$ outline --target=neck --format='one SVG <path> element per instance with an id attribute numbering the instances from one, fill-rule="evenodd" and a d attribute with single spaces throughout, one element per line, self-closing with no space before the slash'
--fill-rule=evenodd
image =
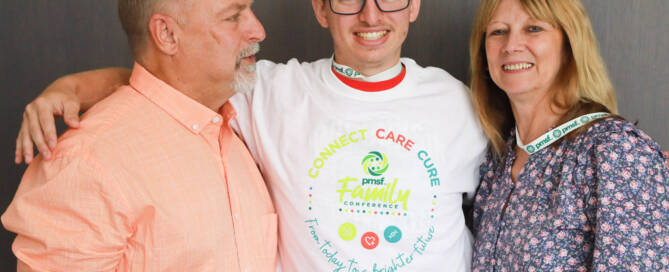
<path id="1" fill-rule="evenodd" d="M 146 61 L 144 66 L 148 71 L 161 80 L 183 94 L 217 113 L 220 109 L 235 93 L 230 84 L 202 84 L 208 82 L 200 77 L 201 73 L 197 73 L 197 69 L 183 68 L 189 66 L 176 63 L 173 58 L 159 58 L 152 61 Z"/>
<path id="2" fill-rule="evenodd" d="M 335 52 L 334 61 L 339 64 L 344 65 L 350 67 L 364 76 L 367 77 L 373 76 L 389 69 L 396 65 L 400 60 L 400 56 L 399 54 L 395 57 L 379 61 L 371 62 L 366 62 L 362 60 L 356 59 L 352 59 L 341 57 Z"/>
<path id="3" fill-rule="evenodd" d="M 545 95 L 538 97 L 510 98 L 512 110 L 520 138 L 523 143 L 528 143 L 542 135 L 557 124 L 557 123 L 565 112 L 556 108 L 547 95 Z"/>

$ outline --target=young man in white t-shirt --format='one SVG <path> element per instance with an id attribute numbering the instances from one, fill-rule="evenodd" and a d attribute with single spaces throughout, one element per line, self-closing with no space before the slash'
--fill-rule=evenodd
<path id="1" fill-rule="evenodd" d="M 466 226 L 461 206 L 464 193 L 472 195 L 478 184 L 478 169 L 486 144 L 471 107 L 465 85 L 441 69 L 420 67 L 412 59 L 400 58 L 402 45 L 406 38 L 410 23 L 416 21 L 420 8 L 420 0 L 311 0 L 319 24 L 330 30 L 334 44 L 334 57 L 303 64 L 294 59 L 283 65 L 261 60 L 257 65 L 255 90 L 233 97 L 230 101 L 238 112 L 233 124 L 260 166 L 272 195 L 279 218 L 279 252 L 282 271 L 468 271 L 470 265 L 471 238 Z M 55 92 L 46 91 L 42 96 L 53 104 L 64 104 L 67 89 Z M 99 77 L 122 73 L 117 70 L 109 70 L 86 76 Z M 94 95 L 81 93 L 84 98 L 71 98 L 85 100 Z M 29 129 L 23 129 L 20 137 L 30 134 Z M 88 85 L 81 76 L 77 84 Z M 95 86 L 95 95 L 100 96 L 99 86 Z"/>

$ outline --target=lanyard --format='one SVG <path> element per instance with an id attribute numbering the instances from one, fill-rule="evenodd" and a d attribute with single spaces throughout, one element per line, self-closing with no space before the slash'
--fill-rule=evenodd
<path id="1" fill-rule="evenodd" d="M 344 65 L 339 64 L 333 61 L 332 64 L 333 69 L 338 73 L 349 78 L 356 79 L 361 79 L 366 77 L 352 68 Z"/>
<path id="2" fill-rule="evenodd" d="M 580 116 L 569 121 L 553 129 L 539 137 L 532 142 L 526 145 L 524 145 L 520 139 L 517 127 L 515 132 L 516 134 L 516 145 L 531 155 L 548 146 L 571 132 L 596 119 L 611 115 L 608 113 L 602 112 L 598 112 Z"/>
<path id="3" fill-rule="evenodd" d="M 368 82 L 376 82 L 385 81 L 396 77 L 403 71 L 404 67 L 400 60 L 396 65 L 389 69 L 385 71 L 372 76 L 366 76 L 358 72 L 354 69 L 348 66 L 340 64 L 336 62 L 332 58 L 332 67 L 335 72 L 339 74 L 348 78 L 353 79 L 360 80 Z"/>

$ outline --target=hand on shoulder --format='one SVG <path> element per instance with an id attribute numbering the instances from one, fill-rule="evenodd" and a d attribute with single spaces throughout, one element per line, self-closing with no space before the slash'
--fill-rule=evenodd
<path id="1" fill-rule="evenodd" d="M 31 163 L 34 157 L 33 144 L 37 147 L 38 151 L 43 155 L 45 159 L 50 159 L 52 150 L 56 146 L 57 138 L 57 134 L 54 117 L 62 116 L 66 124 L 71 127 L 75 128 L 79 127 L 79 112 L 81 103 L 76 93 L 76 85 L 70 77 L 66 76 L 57 80 L 50 85 L 34 100 L 27 105 L 23 114 L 23 120 L 16 140 L 15 163 L 20 164 L 23 160 L 27 163 Z"/>

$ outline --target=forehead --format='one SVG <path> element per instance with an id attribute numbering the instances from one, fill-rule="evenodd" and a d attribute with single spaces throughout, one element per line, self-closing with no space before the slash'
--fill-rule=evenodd
<path id="1" fill-rule="evenodd" d="M 239 11 L 251 6 L 254 0 L 184 0 L 190 3 L 191 1 L 193 5 L 197 5 L 200 9 L 204 9 L 216 13 L 230 11 Z"/>
<path id="2" fill-rule="evenodd" d="M 532 19 L 531 15 L 527 12 L 524 6 L 517 0 L 501 0 L 495 8 L 490 17 L 489 23 L 493 23 L 502 20 L 525 20 Z"/>
<path id="3" fill-rule="evenodd" d="M 489 23 L 492 23 L 495 19 L 523 21 L 540 21 L 548 23 L 555 27 L 558 27 L 556 16 L 553 11 L 549 6 L 546 1 L 536 0 L 500 0 L 497 6 L 489 19 Z"/>

